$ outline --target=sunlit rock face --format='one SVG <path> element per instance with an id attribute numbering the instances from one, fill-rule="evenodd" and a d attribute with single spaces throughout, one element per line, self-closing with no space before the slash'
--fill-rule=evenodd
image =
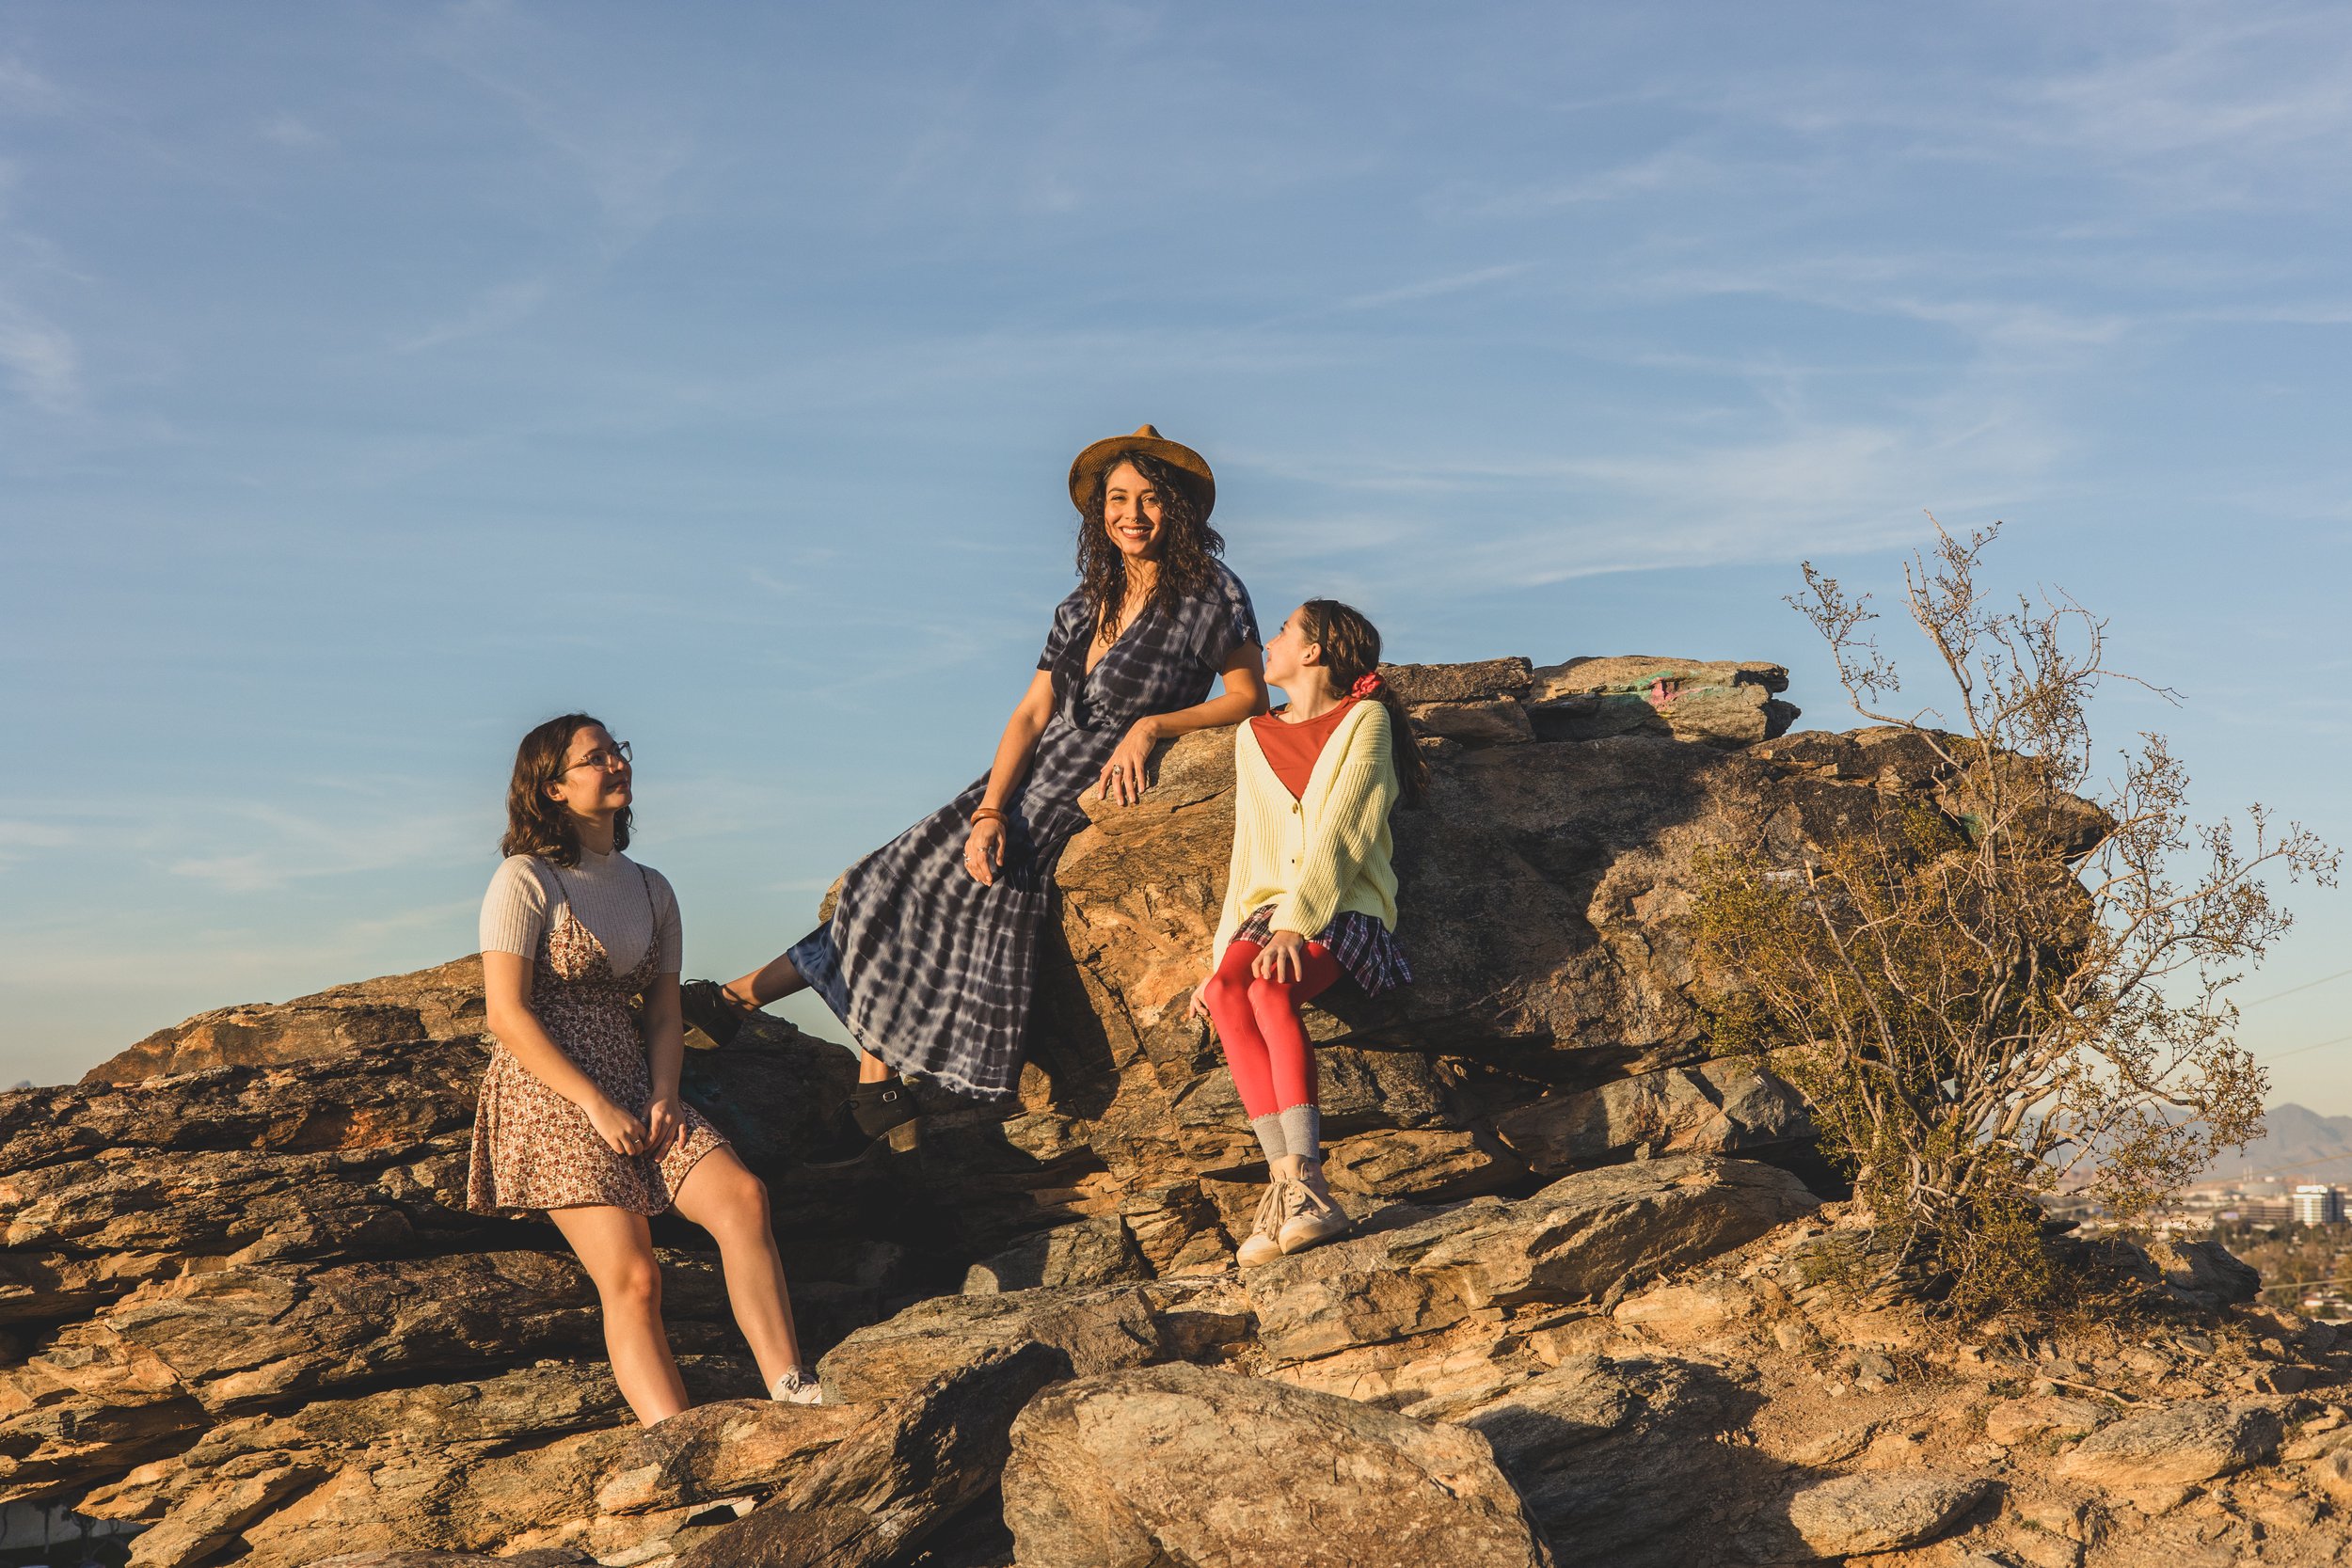
<path id="1" fill-rule="evenodd" d="M 1199 1467 L 1152 1469 L 1155 1425 L 1182 1410 L 1345 1446 L 1368 1493 L 1359 1554 L 1421 1521 L 1516 1561 L 1796 1560 L 1899 1491 L 1903 1546 L 1979 1528 L 1992 1377 L 1940 1392 L 1921 1380 L 1936 1340 L 1830 1306 L 1803 1260 L 1838 1223 L 1798 1098 L 1775 1078 L 1709 1053 L 1688 936 L 1695 857 L 1709 846 L 1758 846 L 1791 862 L 1934 784 L 1932 754 L 1895 731 L 1790 735 L 1777 666 L 1634 657 L 1392 667 L 1431 773 L 1427 804 L 1395 817 L 1404 942 L 1418 983 L 1376 1005 L 1343 986 L 1315 1009 L 1330 1180 L 1362 1224 L 1354 1237 L 1242 1274 L 1232 1261 L 1263 1177 L 1215 1042 L 1186 1010 L 1218 911 L 1232 815 L 1232 732 L 1197 733 L 1166 749 L 1140 804 L 1088 803 L 1093 824 L 1069 846 L 1020 1103 L 981 1110 L 931 1094 L 921 1149 L 819 1171 L 797 1160 L 853 1074 L 849 1052 L 772 1021 L 688 1058 L 684 1087 L 767 1180 L 803 1336 L 836 1405 L 768 1405 L 700 1232 L 663 1221 L 666 1320 L 700 1410 L 640 1433 L 604 1370 L 596 1295 L 550 1227 L 465 1212 L 466 1153 L 485 1047 L 479 960 L 201 1016 L 141 1040 L 72 1086 L 0 1095 L 0 1503 L 59 1504 L 139 1528 L 137 1563 L 294 1565 L 341 1552 L 544 1553 L 540 1562 L 909 1561 L 935 1546 L 961 1563 L 1075 1560 L 1107 1541 L 1171 1561 L 1214 1560 L 1231 1485 Z M 2228 1465 L 2265 1465 L 2297 1356 L 2326 1377 L 2327 1344 L 2281 1327 L 2268 1385 L 2202 1388 L 2233 1410 Z M 1843 1472 L 1901 1467 L 1889 1419 L 1927 1433 L 1918 1486 L 1804 1490 Z M 2220 1283 L 2172 1298 L 2183 1311 L 2245 1311 L 2226 1259 L 2143 1271 Z M 1917 1401 L 1855 1425 L 1811 1392 L 1825 1378 Z M 2147 1352 L 2147 1386 L 2204 1372 Z M 1288 1542 L 1306 1515 L 1275 1508 L 1260 1524 Z"/>

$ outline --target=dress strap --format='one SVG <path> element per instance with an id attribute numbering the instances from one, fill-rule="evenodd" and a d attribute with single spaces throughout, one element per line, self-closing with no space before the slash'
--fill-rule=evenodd
<path id="1" fill-rule="evenodd" d="M 534 864 L 544 868 L 554 880 L 561 908 L 566 912 L 572 911 L 573 904 L 567 885 L 553 862 L 534 857 Z"/>

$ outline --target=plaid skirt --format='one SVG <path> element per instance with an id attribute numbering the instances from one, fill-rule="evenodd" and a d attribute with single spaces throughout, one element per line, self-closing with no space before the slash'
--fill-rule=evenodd
<path id="1" fill-rule="evenodd" d="M 1393 936 L 1376 917 L 1359 911 L 1344 911 L 1335 917 L 1320 935 L 1311 940 L 1325 947 L 1369 997 L 1376 998 L 1414 980 L 1406 958 Z M 1263 947 L 1271 942 L 1270 920 L 1275 905 L 1266 904 L 1250 912 L 1231 939 Z"/>

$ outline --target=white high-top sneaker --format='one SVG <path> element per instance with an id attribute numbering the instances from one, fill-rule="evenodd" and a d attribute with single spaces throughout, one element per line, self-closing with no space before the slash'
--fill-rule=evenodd
<path id="1" fill-rule="evenodd" d="M 1277 1233 L 1277 1243 L 1283 1254 L 1295 1253 L 1346 1233 L 1353 1224 L 1324 1185 L 1318 1169 L 1316 1176 L 1289 1181 L 1285 1217 Z"/>
<path id="2" fill-rule="evenodd" d="M 771 1389 L 771 1401 L 800 1404 L 816 1404 L 821 1402 L 821 1392 L 818 1378 L 805 1368 L 792 1368 L 779 1376 Z"/>
<path id="3" fill-rule="evenodd" d="M 1287 1190 L 1291 1184 L 1287 1179 L 1278 1176 L 1271 1180 L 1254 1216 L 1252 1233 L 1239 1244 L 1236 1255 L 1238 1263 L 1244 1267 L 1253 1267 L 1278 1259 L 1285 1250 L 1279 1240 L 1278 1233 L 1287 1211 Z"/>

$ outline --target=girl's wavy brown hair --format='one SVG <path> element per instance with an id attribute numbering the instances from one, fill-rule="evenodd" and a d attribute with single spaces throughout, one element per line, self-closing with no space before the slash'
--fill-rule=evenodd
<path id="1" fill-rule="evenodd" d="M 1141 451 L 1119 452 L 1104 464 L 1081 517 L 1076 562 L 1091 621 L 1099 636 L 1106 641 L 1118 636 L 1127 588 L 1125 556 L 1109 538 L 1105 521 L 1105 495 L 1110 474 L 1122 464 L 1131 464 L 1162 499 L 1163 515 L 1158 574 L 1145 609 L 1172 606 L 1182 598 L 1206 596 L 1214 586 L 1212 562 L 1223 552 L 1224 540 L 1209 524 L 1189 475 Z"/>
<path id="2" fill-rule="evenodd" d="M 1308 644 L 1320 644 L 1324 668 L 1335 692 L 1344 697 L 1360 677 L 1378 672 L 1382 643 L 1378 631 L 1366 617 L 1344 602 L 1315 598 L 1301 605 L 1301 632 Z M 1404 805 L 1416 808 L 1426 799 L 1428 771 L 1404 705 L 1384 680 L 1375 697 L 1389 711 L 1393 760 Z"/>
<path id="3" fill-rule="evenodd" d="M 570 809 L 546 795 L 545 786 L 560 778 L 571 739 L 581 728 L 603 727 L 601 721 L 583 713 L 571 713 L 547 721 L 529 731 L 518 745 L 507 798 L 508 828 L 501 843 L 501 856 L 530 855 L 565 868 L 579 865 L 581 849 Z M 625 849 L 629 842 L 633 808 L 624 807 L 614 815 L 614 850 Z"/>

